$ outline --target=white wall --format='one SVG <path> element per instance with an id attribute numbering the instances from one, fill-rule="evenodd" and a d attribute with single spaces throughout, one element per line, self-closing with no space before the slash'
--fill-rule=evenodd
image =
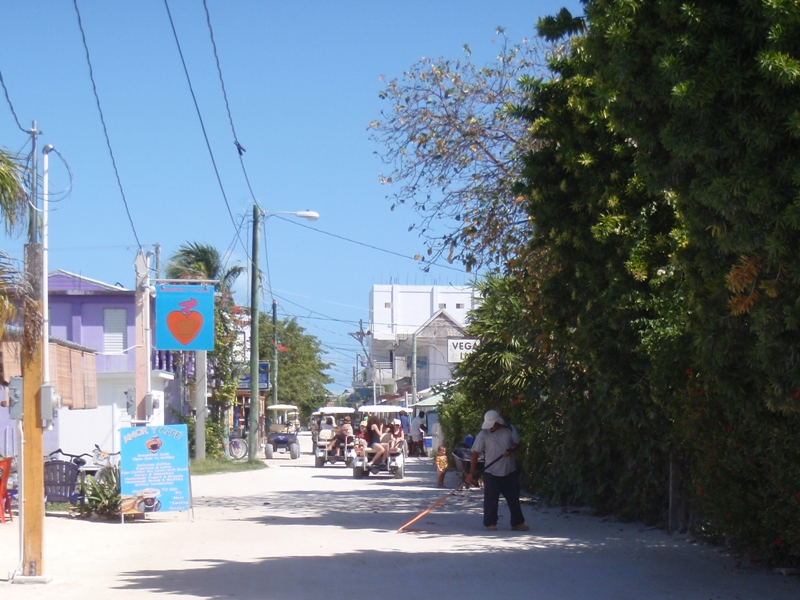
<path id="1" fill-rule="evenodd" d="M 475 290 L 470 286 L 422 286 L 374 285 L 370 292 L 370 329 L 375 340 L 394 340 L 399 335 L 410 335 L 415 331 L 435 313 L 442 308 L 463 327 L 467 323 L 468 313 L 476 303 Z"/>

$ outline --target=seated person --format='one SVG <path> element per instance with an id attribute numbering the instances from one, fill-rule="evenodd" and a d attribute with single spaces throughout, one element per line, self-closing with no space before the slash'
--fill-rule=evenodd
<path id="1" fill-rule="evenodd" d="M 382 422 L 377 416 L 373 416 L 368 419 L 367 430 L 369 447 L 375 451 L 373 458 L 368 464 L 368 467 L 376 466 L 384 462 L 389 450 L 387 444 L 381 443 L 381 439 L 384 432 L 384 427 Z"/>
<path id="2" fill-rule="evenodd" d="M 353 429 L 351 423 L 351 419 L 349 416 L 345 416 L 341 425 L 335 430 L 336 432 L 328 446 L 327 451 L 330 452 L 336 448 L 336 456 L 341 456 L 341 448 L 346 447 L 347 437 L 353 437 Z"/>
<path id="3" fill-rule="evenodd" d="M 405 436 L 401 421 L 398 419 L 394 419 L 390 425 L 388 426 L 391 433 L 390 451 L 397 451 L 401 449 L 405 443 Z"/>

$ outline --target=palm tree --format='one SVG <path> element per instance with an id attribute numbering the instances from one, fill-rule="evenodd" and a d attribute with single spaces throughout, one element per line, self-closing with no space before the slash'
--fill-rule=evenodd
<path id="1" fill-rule="evenodd" d="M 28 197 L 21 182 L 22 169 L 11 156 L 0 149 L 0 217 L 4 221 L 6 232 L 11 233 L 17 230 L 23 222 L 26 213 Z"/>
<path id="2" fill-rule="evenodd" d="M 27 210 L 28 196 L 22 183 L 22 169 L 11 155 L 0 149 L 0 217 L 4 222 L 6 232 L 10 234 L 18 230 L 23 223 Z M 17 313 L 14 302 L 14 297 L 19 295 L 22 282 L 22 275 L 8 255 L 0 250 L 0 339 L 2 338 L 7 324 L 15 319 Z M 29 304 L 30 299 L 24 293 L 22 299 L 26 311 L 33 310 L 34 306 Z"/>
<path id="3" fill-rule="evenodd" d="M 226 269 L 218 250 L 212 246 L 195 242 L 181 245 L 168 261 L 165 271 L 167 277 L 173 279 L 200 279 L 219 280 L 214 289 L 224 292 L 229 292 L 236 279 L 246 270 L 243 266 L 237 265 Z"/>

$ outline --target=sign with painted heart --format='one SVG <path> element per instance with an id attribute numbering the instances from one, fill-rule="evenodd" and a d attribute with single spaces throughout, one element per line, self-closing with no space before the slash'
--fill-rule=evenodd
<path id="1" fill-rule="evenodd" d="M 161 284 L 156 286 L 155 318 L 155 346 L 157 350 L 205 350 L 209 351 L 214 349 L 214 286 L 194 284 L 179 285 L 171 284 Z"/>

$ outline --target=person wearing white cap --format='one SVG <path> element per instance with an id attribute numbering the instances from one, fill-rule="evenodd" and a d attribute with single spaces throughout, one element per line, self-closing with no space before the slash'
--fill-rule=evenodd
<path id="1" fill-rule="evenodd" d="M 520 444 L 520 437 L 515 427 L 505 423 L 496 410 L 490 410 L 485 413 L 481 430 L 472 445 L 471 467 L 466 479 L 467 483 L 472 483 L 476 475 L 478 457 L 484 452 L 485 469 L 484 474 L 484 504 L 483 525 L 490 531 L 497 530 L 499 499 L 501 494 L 506 499 L 511 515 L 511 529 L 517 531 L 528 531 L 529 527 L 525 524 L 519 499 L 520 493 L 519 475 L 512 453 L 517 450 Z"/>

